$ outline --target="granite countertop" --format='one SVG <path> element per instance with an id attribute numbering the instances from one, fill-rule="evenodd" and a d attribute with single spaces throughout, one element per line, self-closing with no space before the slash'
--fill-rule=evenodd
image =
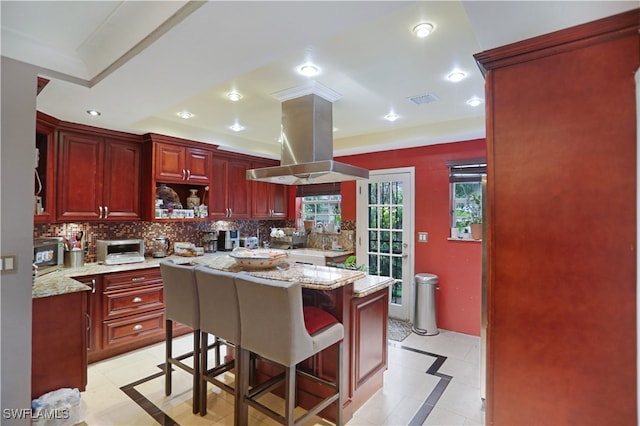
<path id="1" fill-rule="evenodd" d="M 227 252 L 218 252 L 195 257 L 170 256 L 162 259 L 148 258 L 143 262 L 118 265 L 106 265 L 99 263 L 86 263 L 82 268 L 65 268 L 36 278 L 33 285 L 32 297 L 37 298 L 81 291 L 92 290 L 89 286 L 83 284 L 73 278 L 85 276 L 158 267 L 161 261 L 170 259 L 177 263 L 190 263 L 209 266 L 216 269 L 241 273 L 241 269 Z M 284 262 L 275 269 L 256 271 L 246 271 L 252 275 L 264 278 L 290 281 L 297 280 L 306 288 L 329 290 L 335 289 L 350 283 L 354 283 L 354 297 L 362 297 L 387 287 L 395 281 L 391 278 L 366 275 L 365 272 L 321 266 Z"/>

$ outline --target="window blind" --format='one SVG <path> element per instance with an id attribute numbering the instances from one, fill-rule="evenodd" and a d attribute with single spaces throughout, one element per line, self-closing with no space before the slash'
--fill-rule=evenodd
<path id="1" fill-rule="evenodd" d="M 340 190 L 341 186 L 339 181 L 334 183 L 327 183 L 304 185 L 298 185 L 296 191 L 296 196 L 299 197 L 311 196 L 330 195 L 339 195 L 341 194 Z"/>
<path id="2" fill-rule="evenodd" d="M 476 158 L 472 159 L 448 160 L 445 165 L 449 168 L 449 180 L 451 183 L 456 182 L 473 182 L 480 181 L 481 177 L 486 174 L 486 159 L 482 158 Z"/>

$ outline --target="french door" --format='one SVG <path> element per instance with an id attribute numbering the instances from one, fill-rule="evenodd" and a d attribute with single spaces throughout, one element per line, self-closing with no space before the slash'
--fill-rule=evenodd
<path id="1" fill-rule="evenodd" d="M 414 248 L 413 225 L 414 209 L 413 203 L 414 195 L 414 167 L 406 168 L 370 171 L 370 179 L 357 182 L 357 231 L 356 235 L 357 251 L 357 263 L 366 265 L 370 275 L 389 276 L 396 280 L 389 288 L 390 294 L 389 317 L 410 321 L 413 304 L 413 277 L 414 263 L 413 258 Z"/>

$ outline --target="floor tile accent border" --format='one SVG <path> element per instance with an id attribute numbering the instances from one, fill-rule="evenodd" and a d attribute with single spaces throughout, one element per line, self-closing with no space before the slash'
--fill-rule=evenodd
<path id="1" fill-rule="evenodd" d="M 450 382 L 454 376 L 452 376 L 437 372 L 446 360 L 447 357 L 437 354 L 409 347 L 395 342 L 389 341 L 389 345 L 398 348 L 422 354 L 436 358 L 426 371 L 426 374 L 432 375 L 440 378 L 438 383 L 423 403 L 409 423 L 409 426 L 421 426 L 428 417 Z"/>
<path id="2" fill-rule="evenodd" d="M 165 375 L 164 368 L 164 364 L 157 365 L 161 370 L 161 371 L 132 383 L 121 387 L 120 389 L 151 416 L 160 424 L 166 426 L 179 426 L 179 424 L 143 395 L 134 387 L 136 386 Z"/>

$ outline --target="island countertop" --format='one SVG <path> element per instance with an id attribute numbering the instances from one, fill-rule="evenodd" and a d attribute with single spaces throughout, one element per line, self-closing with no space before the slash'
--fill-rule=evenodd
<path id="1" fill-rule="evenodd" d="M 235 272 L 241 272 L 240 268 L 236 265 L 234 259 L 225 252 L 219 252 L 196 257 L 171 256 L 164 258 L 148 258 L 143 262 L 118 265 L 106 265 L 99 263 L 87 263 L 79 268 L 65 268 L 36 278 L 33 285 L 32 292 L 32 298 L 45 297 L 68 293 L 91 290 L 89 286 L 81 283 L 73 278 L 93 275 L 158 267 L 161 261 L 170 259 L 177 263 L 189 263 L 208 266 L 217 269 Z M 393 278 L 368 275 L 361 271 L 357 271 L 324 266 L 290 263 L 284 262 L 282 266 L 273 270 L 251 271 L 246 271 L 253 275 L 265 278 L 290 281 L 297 280 L 306 288 L 325 290 L 332 290 L 350 283 L 354 283 L 353 297 L 363 297 L 388 286 L 393 283 Z"/>

